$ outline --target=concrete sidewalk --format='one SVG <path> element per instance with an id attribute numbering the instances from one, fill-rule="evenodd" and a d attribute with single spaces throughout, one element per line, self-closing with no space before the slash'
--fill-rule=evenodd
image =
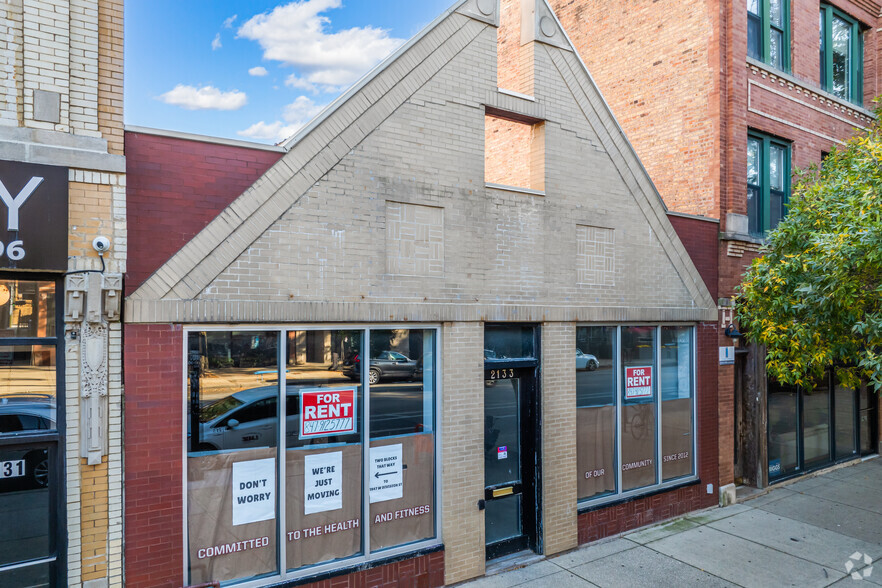
<path id="1" fill-rule="evenodd" d="M 514 586 L 551 586 L 555 588 L 598 586 L 604 587 L 659 586 L 737 586 L 766 588 L 773 586 L 882 586 L 882 560 L 874 571 L 864 563 L 864 554 L 873 560 L 882 559 L 882 458 L 867 461 L 778 487 L 768 493 L 733 506 L 707 510 L 596 543 L 513 570 L 462 584 L 463 588 L 506 588 Z M 847 572 L 848 561 L 863 579 L 858 583 Z"/>

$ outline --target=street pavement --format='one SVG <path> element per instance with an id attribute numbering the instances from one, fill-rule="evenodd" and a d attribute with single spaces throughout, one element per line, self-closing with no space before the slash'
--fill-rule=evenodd
<path id="1" fill-rule="evenodd" d="M 882 459 L 876 458 L 776 487 L 767 493 L 731 506 L 700 511 L 687 516 L 605 540 L 513 570 L 463 583 L 462 588 L 497 588 L 547 586 L 555 588 L 657 586 L 768 587 L 882 586 L 882 561 L 874 568 L 865 561 L 882 559 Z M 855 580 L 849 572 L 856 573 L 861 579 Z"/>

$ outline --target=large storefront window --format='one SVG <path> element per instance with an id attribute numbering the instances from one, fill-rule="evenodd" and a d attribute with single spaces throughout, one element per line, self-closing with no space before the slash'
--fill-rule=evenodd
<path id="1" fill-rule="evenodd" d="M 576 343 L 578 496 L 580 500 L 612 500 L 685 479 L 695 474 L 694 369 L 694 329 L 689 326 L 586 326 L 577 328 Z"/>
<path id="2" fill-rule="evenodd" d="M 0 279 L 0 517 L 4 522 L 4 531 L 0 535 L 0 586 L 50 586 L 59 567 L 58 538 L 64 525 L 59 519 L 59 504 L 64 500 L 59 495 L 59 430 L 63 429 L 59 411 L 58 395 L 59 343 L 56 327 L 60 310 L 56 305 L 56 282 L 9 279 Z"/>
<path id="3" fill-rule="evenodd" d="M 577 440 L 579 469 L 578 492 L 579 499 L 591 498 L 615 493 L 617 486 L 616 463 L 616 376 L 615 353 L 617 346 L 616 327 L 581 327 L 577 329 L 576 371 L 577 389 Z"/>
<path id="4" fill-rule="evenodd" d="M 268 576 L 292 578 L 361 562 L 436 539 L 435 476 L 436 331 L 432 329 L 300 329 L 283 331 L 195 331 L 188 333 L 189 364 L 188 525 L 190 583 L 246 581 Z M 276 441 L 285 438 L 283 451 Z"/>
<path id="5" fill-rule="evenodd" d="M 830 370 L 811 389 L 782 385 L 770 379 L 768 383 L 768 478 L 772 482 L 803 472 L 824 467 L 835 462 L 856 458 L 861 454 L 859 442 L 863 443 L 867 434 L 860 431 L 859 391 L 837 384 L 834 370 Z"/>

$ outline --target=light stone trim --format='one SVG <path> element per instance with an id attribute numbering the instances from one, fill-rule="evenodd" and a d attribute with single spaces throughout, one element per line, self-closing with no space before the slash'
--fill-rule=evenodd
<path id="1" fill-rule="evenodd" d="M 130 296 L 132 300 L 170 297 L 181 299 L 193 299 L 253 242 L 302 197 L 304 193 L 429 80 L 486 29 L 486 25 L 457 14 L 452 14 L 428 33 L 396 62 L 390 64 L 349 101 L 342 103 L 306 136 L 292 146 L 290 151 L 155 273 Z"/>
<path id="2" fill-rule="evenodd" d="M 0 126 L 0 159 L 19 162 L 43 164 L 118 173 L 126 173 L 125 156 L 107 153 L 107 141 L 102 138 L 85 136 L 51 130 Z"/>
<path id="3" fill-rule="evenodd" d="M 317 322 L 389 322 L 500 321 L 540 322 L 546 320 L 558 322 L 581 321 L 631 322 L 652 321 L 677 322 L 694 322 L 717 321 L 716 304 L 709 308 L 696 307 L 628 307 L 557 305 L 535 305 L 456 302 L 419 302 L 408 300 L 384 302 L 265 301 L 177 300 L 172 299 L 148 300 L 128 298 L 125 307 L 126 323 L 252 323 Z"/>
<path id="4" fill-rule="evenodd" d="M 517 96 L 507 92 L 498 89 L 495 91 L 488 91 L 485 105 L 501 110 L 535 119 L 546 120 L 546 115 L 545 105 L 533 99 L 531 100 L 524 97 Z"/>

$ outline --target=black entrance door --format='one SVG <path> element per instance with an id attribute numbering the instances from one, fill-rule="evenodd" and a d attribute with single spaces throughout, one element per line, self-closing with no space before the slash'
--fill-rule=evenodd
<path id="1" fill-rule="evenodd" d="M 485 418 L 485 527 L 487 560 L 527 549 L 538 551 L 537 530 L 537 498 L 536 485 L 538 462 L 536 448 L 536 388 L 535 367 L 511 368 L 493 367 L 485 370 L 484 414 Z"/>

